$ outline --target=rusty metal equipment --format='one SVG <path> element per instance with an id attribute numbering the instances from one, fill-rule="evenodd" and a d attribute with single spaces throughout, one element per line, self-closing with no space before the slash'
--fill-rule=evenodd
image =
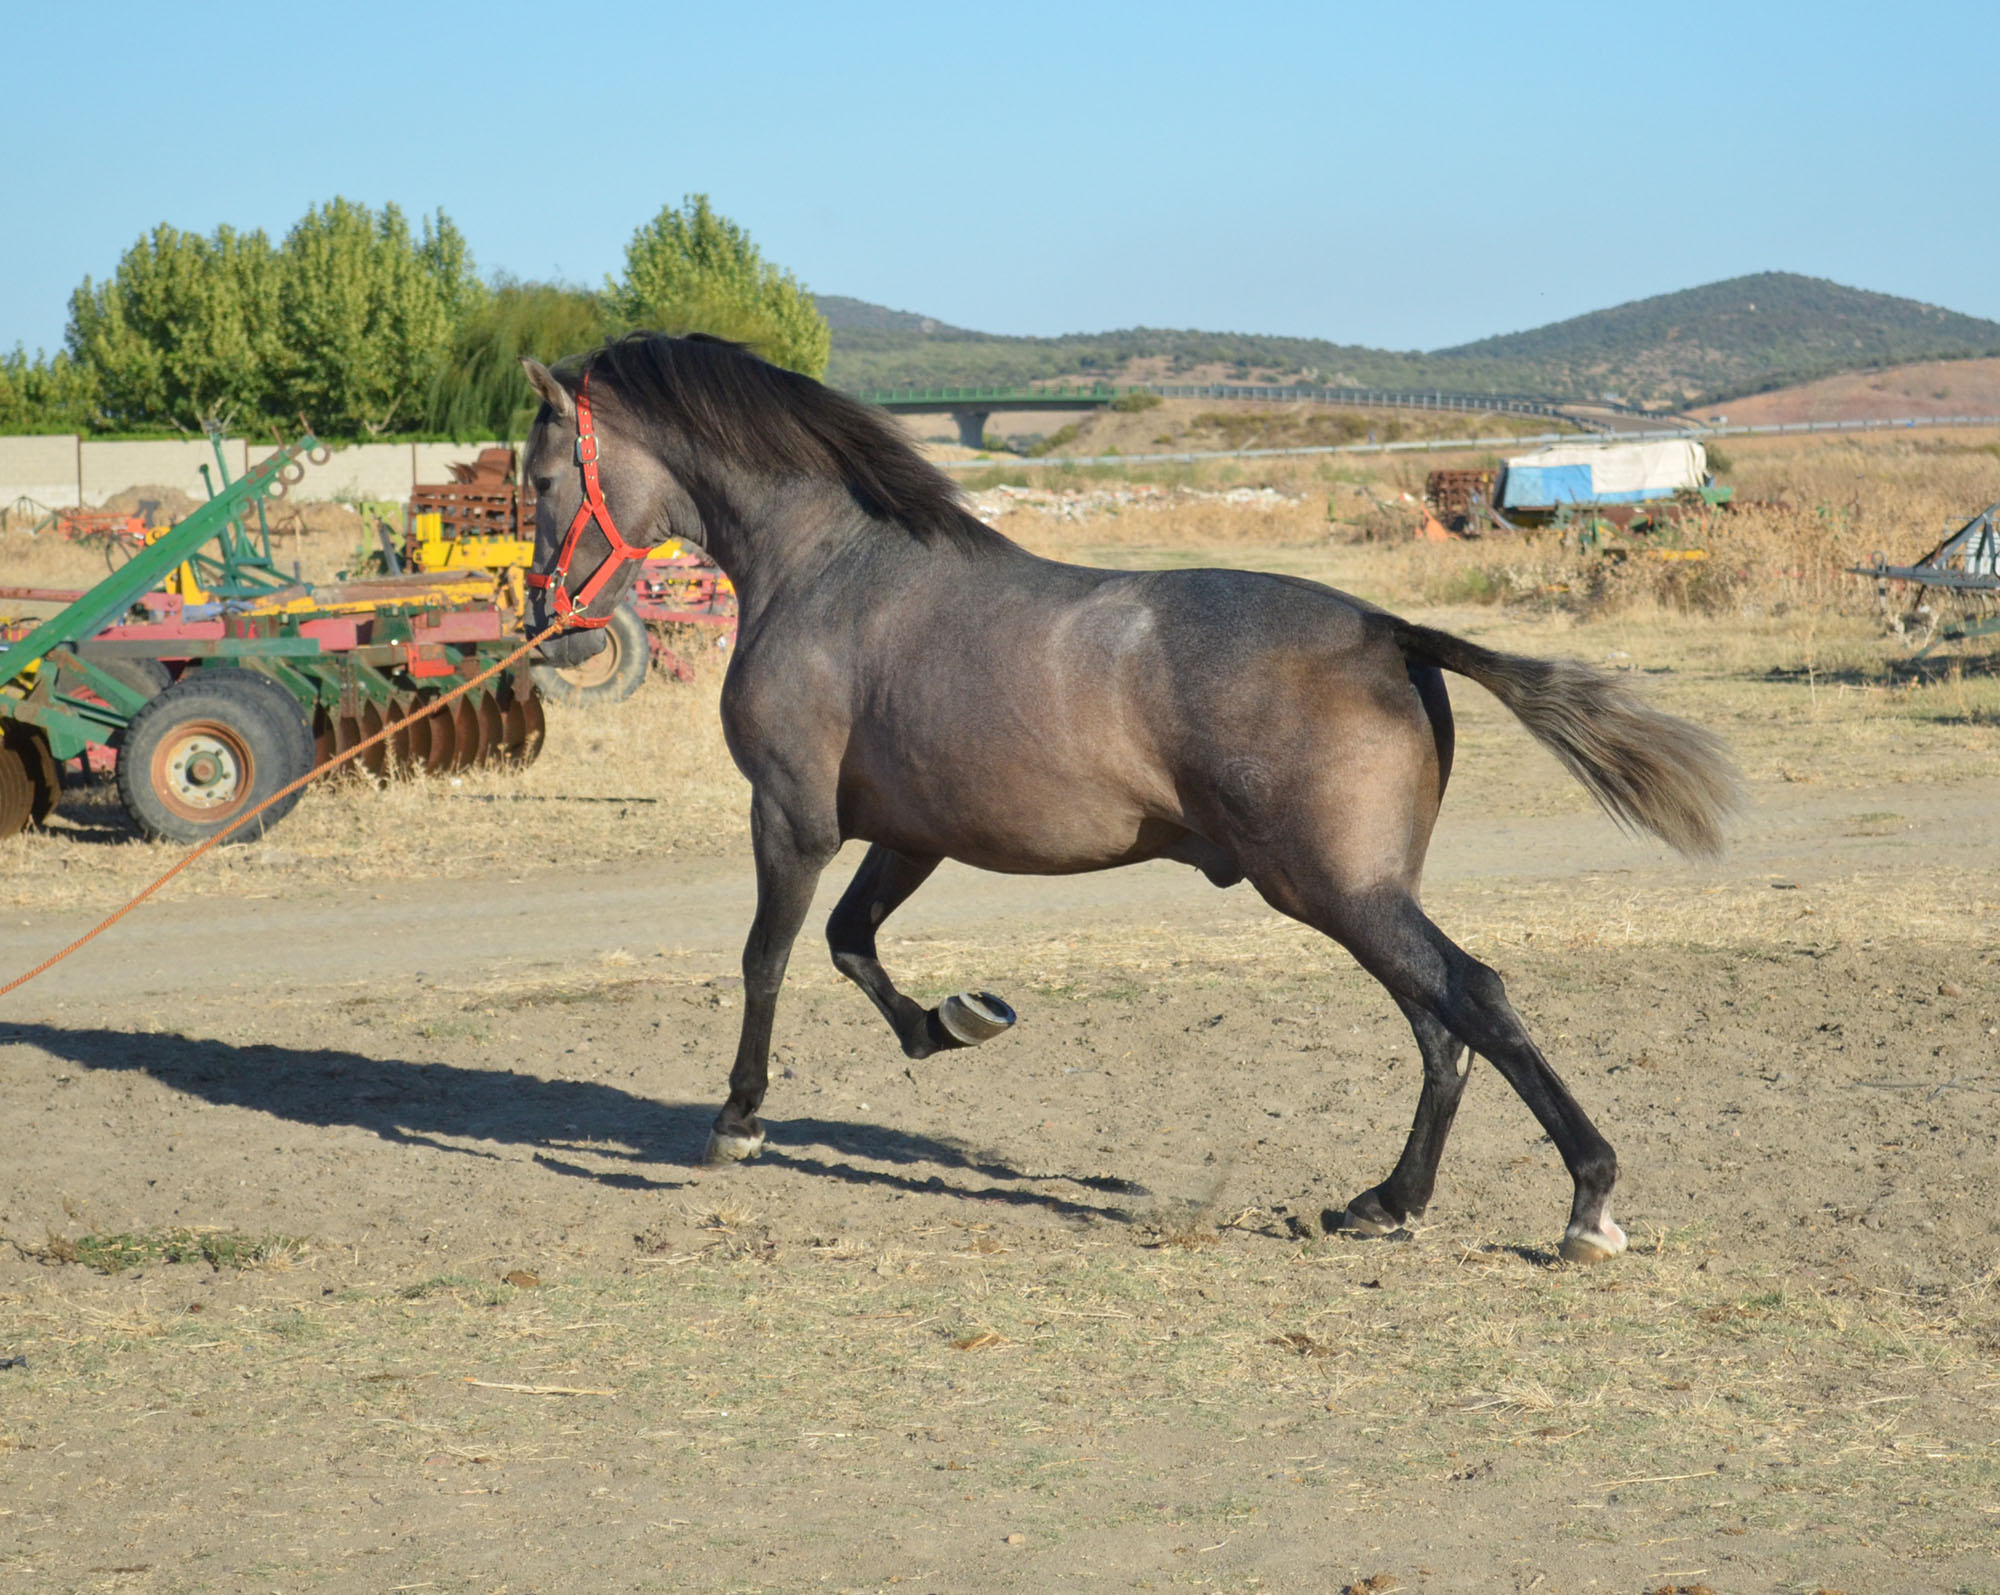
<path id="1" fill-rule="evenodd" d="M 1431 471 L 1426 478 L 1423 502 L 1424 515 L 1417 533 L 1419 538 L 1434 540 L 1480 536 L 1493 529 L 1512 531 L 1514 527 L 1493 508 L 1496 472 L 1490 469 L 1452 469 Z"/>
<path id="2" fill-rule="evenodd" d="M 515 483 L 515 452 L 509 447 L 483 449 L 473 463 L 451 465 L 452 483 L 414 485 L 408 507 L 402 557 L 407 568 L 418 570 L 477 568 L 502 573 L 514 568 L 523 571 L 532 566 L 535 516 L 533 491 Z"/>

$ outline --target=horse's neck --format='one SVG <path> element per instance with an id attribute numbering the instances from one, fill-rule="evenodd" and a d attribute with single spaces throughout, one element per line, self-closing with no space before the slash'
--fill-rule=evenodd
<path id="1" fill-rule="evenodd" d="M 736 491 L 704 496 L 702 515 L 708 533 L 707 550 L 730 578 L 743 612 L 752 619 L 787 593 L 811 588 L 846 559 L 871 530 L 864 514 L 846 491 L 817 482 L 757 484 L 762 490 Z"/>

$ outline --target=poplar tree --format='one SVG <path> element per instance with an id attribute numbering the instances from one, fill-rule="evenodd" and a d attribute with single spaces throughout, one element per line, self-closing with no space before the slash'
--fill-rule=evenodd
<path id="1" fill-rule="evenodd" d="M 263 232 L 238 233 L 224 225 L 208 238 L 162 224 L 124 253 L 113 276 L 100 284 L 87 278 L 72 296 L 67 341 L 70 358 L 94 374 L 101 418 L 109 427 L 177 426 L 185 428 L 257 420 L 266 410 L 269 377 L 278 353 L 278 261 Z"/>
<path id="2" fill-rule="evenodd" d="M 608 293 L 616 311 L 628 324 L 670 333 L 706 332 L 744 343 L 767 360 L 817 378 L 824 373 L 831 348 L 830 326 L 794 275 L 766 261 L 743 228 L 714 211 L 706 195 L 692 195 L 677 209 L 670 205 L 636 231 L 627 247 L 624 275 L 608 285 Z"/>
<path id="3" fill-rule="evenodd" d="M 50 359 L 39 353 L 31 359 L 19 345 L 12 353 L 0 358 L 0 434 L 64 433 L 89 431 L 97 420 L 97 391 L 93 370 L 61 351 Z"/>
<path id="4" fill-rule="evenodd" d="M 424 219 L 421 237 L 413 237 L 400 208 L 390 203 L 378 214 L 366 206 L 340 198 L 309 211 L 287 236 L 279 252 L 279 313 L 284 334 L 272 406 L 283 414 L 302 409 L 315 426 L 331 434 L 377 434 L 414 425 L 450 349 L 454 333 L 484 296 L 462 236 L 441 210 Z"/>

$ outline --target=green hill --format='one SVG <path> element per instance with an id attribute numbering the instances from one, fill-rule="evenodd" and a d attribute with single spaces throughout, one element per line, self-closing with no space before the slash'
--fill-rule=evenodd
<path id="1" fill-rule="evenodd" d="M 1336 385 L 1406 386 L 1433 382 L 1433 370 L 1459 377 L 1470 363 L 1282 336 L 1141 328 L 1043 338 L 990 335 L 850 298 L 820 295 L 817 303 L 833 329 L 833 350 L 826 380 L 854 392 L 908 386 L 1019 384 L 1064 378 L 1109 379 L 1129 376 L 1136 362 L 1152 362 L 1163 381 L 1203 368 L 1222 367 L 1230 381 L 1316 381 Z"/>
<path id="2" fill-rule="evenodd" d="M 2000 354 L 2000 324 L 1907 299 L 1845 287 L 1823 279 L 1776 272 L 1752 275 L 1634 302 L 1516 334 L 1493 337 L 1437 352 L 1441 358 L 1489 361 L 1536 370 L 1548 390 L 1569 393 L 1611 390 L 1653 401 L 1708 402 L 1842 372 L 1933 359 Z"/>
<path id="3" fill-rule="evenodd" d="M 1763 273 L 1633 302 L 1534 329 L 1426 353 L 1379 350 L 1306 338 L 1145 328 L 1047 338 L 994 336 L 848 298 L 823 295 L 818 302 L 835 332 L 828 380 L 851 391 L 951 384 L 1015 384 L 1067 378 L 1169 380 L 1201 370 L 1235 381 L 1292 382 L 1526 394 L 1579 400 L 1610 395 L 1659 409 L 1706 403 L 1849 370 L 1924 360 L 2000 355 L 2000 323 L 1791 273 Z"/>

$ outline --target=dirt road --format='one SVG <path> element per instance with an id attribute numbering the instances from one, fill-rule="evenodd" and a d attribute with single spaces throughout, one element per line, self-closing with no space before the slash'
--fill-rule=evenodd
<path id="1" fill-rule="evenodd" d="M 311 895 L 149 905 L 104 941 L 11 998 L 7 1015 L 49 1015 L 57 1004 L 172 1001 L 219 984 L 271 993 L 390 980 L 412 972 L 436 980 L 477 980 L 592 961 L 619 950 L 651 956 L 664 949 L 722 970 L 732 969 L 755 902 L 748 858 L 676 857 L 652 870 L 595 870 L 518 881 L 431 881 Z M 1632 884 L 1696 890 L 1720 882 L 1819 881 L 1941 852 L 1967 877 L 2000 877 L 2000 834 L 1986 819 L 2000 809 L 2000 775 L 1943 786 L 1898 785 L 1833 791 L 1780 783 L 1760 786 L 1724 861 L 1690 865 L 1651 840 L 1625 837 L 1599 816 L 1483 818 L 1473 797 L 1454 796 L 1432 844 L 1425 880 L 1432 894 L 1462 882 L 1542 882 L 1616 871 Z M 1187 868 L 1159 863 L 1080 878 L 999 877 L 947 863 L 890 925 L 899 937 L 946 935 L 977 941 L 983 930 L 1187 920 L 1247 926 L 1274 918 L 1248 886 L 1219 894 Z M 26 968 L 103 917 L 95 912 L 18 918 L 0 927 L 0 969 Z M 861 854 L 854 845 L 826 871 L 799 957 L 820 959 L 819 929 Z"/>
<path id="2" fill-rule="evenodd" d="M 1632 1257 L 1593 1272 L 1553 1264 L 1567 1182 L 1528 1115 L 1482 1070 L 1430 1216 L 1398 1245 L 1320 1237 L 1319 1215 L 1387 1171 L 1416 1092 L 1408 1029 L 1352 963 L 1261 907 L 1166 865 L 1062 882 L 944 873 L 892 923 L 885 958 L 923 996 L 988 984 L 1022 1008 L 1019 1030 L 982 1051 L 906 1064 L 865 1002 L 804 943 L 781 1012 L 767 1158 L 739 1171 L 693 1167 L 733 1043 L 748 861 L 676 859 L 658 871 L 388 887 L 292 901 L 194 899 L 143 914 L 10 1004 L 0 1028 L 0 1112 L 15 1130 L 0 1195 L 0 1352 L 28 1362 L 0 1372 L 0 1568 L 18 1589 L 219 1590 L 1337 1588 L 1379 1574 L 1427 1590 L 1992 1589 L 2000 1244 L 2000 997 L 1992 901 L 2000 778 L 1938 786 L 1765 785 L 1728 861 L 1692 869 L 1590 817 L 1489 819 L 1455 796 L 1432 856 L 1432 908 L 1507 972 L 1517 1004 L 1620 1150 Z M 0 933 L 6 966 L 25 964 L 72 928 L 43 921 Z"/>

